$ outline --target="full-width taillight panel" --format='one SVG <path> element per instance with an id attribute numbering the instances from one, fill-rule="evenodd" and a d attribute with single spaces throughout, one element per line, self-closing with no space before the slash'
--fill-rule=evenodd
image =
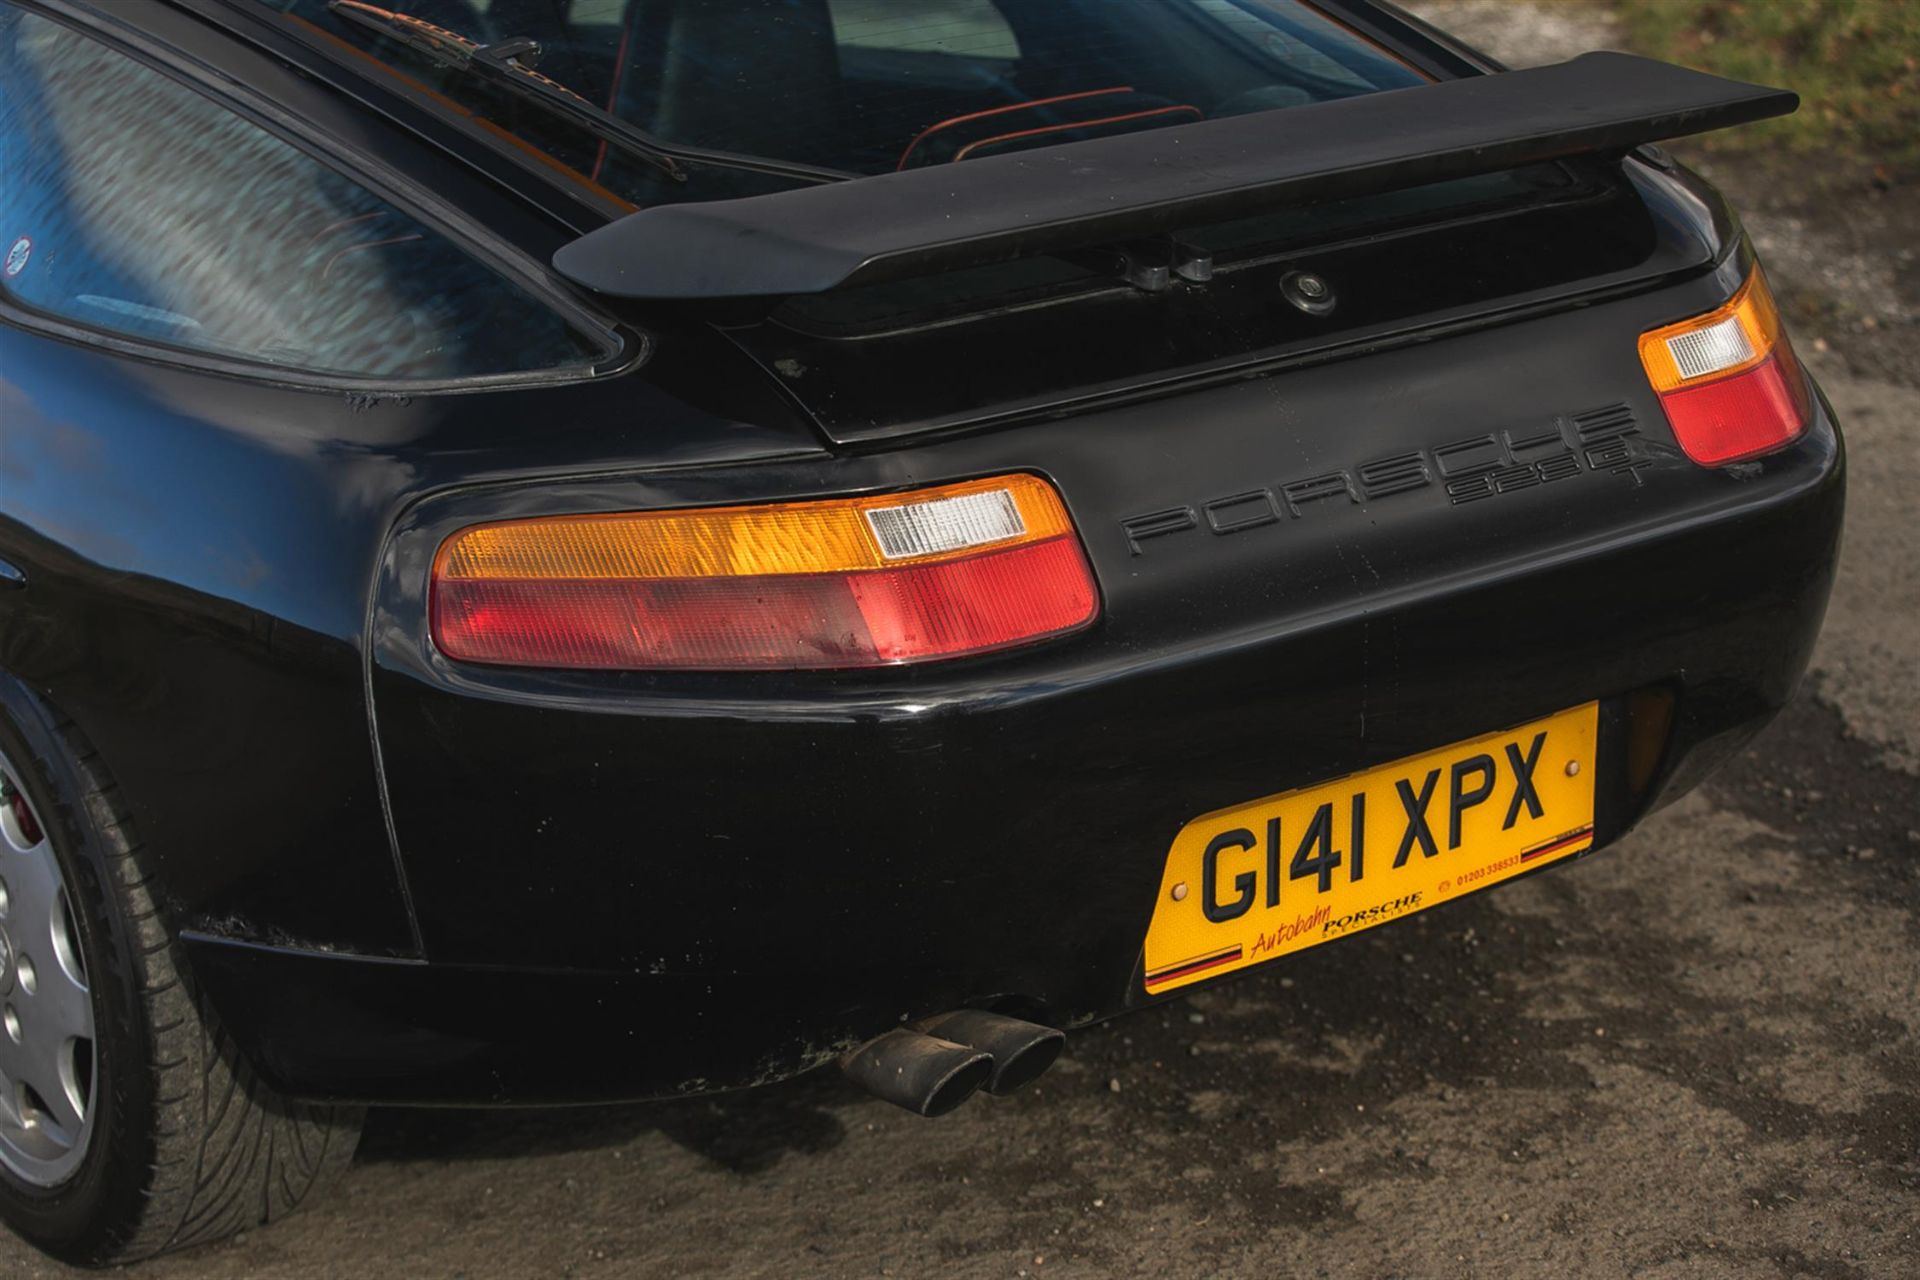
<path id="1" fill-rule="evenodd" d="M 1698 464 L 1715 467 L 1764 454 L 1789 444 L 1804 431 L 1812 413 L 1807 385 L 1758 267 L 1734 297 L 1715 311 L 1641 335 L 1641 359 L 1681 448 Z"/>
<path id="2" fill-rule="evenodd" d="M 433 568 L 431 618 L 433 641 L 445 655 L 460 661 L 553 668 L 624 669 L 785 669 L 877 666 L 975 654 L 1061 635 L 1092 623 L 1100 607 L 1092 573 L 1064 505 L 1048 483 L 1031 475 L 1013 475 L 882 496 L 738 507 L 552 517 L 474 526 L 454 534 L 442 545 Z"/>

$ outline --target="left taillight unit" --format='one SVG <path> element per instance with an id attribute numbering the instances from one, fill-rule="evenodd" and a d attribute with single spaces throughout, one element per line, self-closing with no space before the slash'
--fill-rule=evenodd
<path id="1" fill-rule="evenodd" d="M 1810 392 L 1763 276 L 1757 266 L 1732 299 L 1712 312 L 1642 334 L 1639 346 L 1643 366 L 1663 405 L 1677 442 L 1692 460 L 1704 466 L 1717 467 L 1775 451 L 1801 436 L 1811 418 Z"/>
<path id="2" fill-rule="evenodd" d="M 1050 484 L 1035 476 L 1018 474 L 887 495 L 762 505 L 544 517 L 478 525 L 459 530 L 441 545 L 432 570 L 431 631 L 438 650 L 457 661 L 542 668 L 743 670 L 872 667 L 978 654 L 1066 634 L 1092 624 L 1100 602 L 1090 566 L 1064 505 Z"/>

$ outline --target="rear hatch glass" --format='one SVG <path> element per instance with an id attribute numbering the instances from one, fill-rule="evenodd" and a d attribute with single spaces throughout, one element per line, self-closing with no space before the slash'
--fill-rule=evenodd
<path id="1" fill-rule="evenodd" d="M 751 194 L 805 181 L 878 174 L 1414 86 L 1428 77 L 1297 0 L 257 0 L 309 35 L 324 34 L 337 54 L 343 42 L 542 152 L 571 176 L 635 205 Z M 682 158 L 684 181 L 663 178 L 660 168 L 459 65 L 461 49 L 510 40 L 531 40 L 538 50 L 524 55 L 547 82 L 669 147 L 698 154 Z M 723 163 L 728 154 L 795 165 L 792 175 Z"/>

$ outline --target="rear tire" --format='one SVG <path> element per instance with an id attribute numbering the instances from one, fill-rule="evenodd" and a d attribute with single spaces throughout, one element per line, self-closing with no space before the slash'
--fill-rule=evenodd
<path id="1" fill-rule="evenodd" d="M 79 976 L 91 1002 L 92 1067 L 76 1056 L 63 1071 L 65 1078 L 87 1077 L 68 1096 L 83 1100 L 81 1124 L 66 1123 L 69 1156 L 44 1161 L 45 1131 L 35 1134 L 33 1103 L 49 1085 L 0 1080 L 26 1107 L 0 1105 L 0 1219 L 41 1249 L 69 1262 L 104 1266 L 212 1241 L 278 1219 L 341 1177 L 351 1161 L 363 1117 L 361 1109 L 294 1102 L 277 1095 L 253 1074 L 191 983 L 148 890 L 142 852 L 121 795 L 100 758 L 75 727 L 18 683 L 0 674 L 0 788 L 13 793 L 0 802 L 0 877 L 11 864 L 25 877 L 34 870 L 24 859 L 52 857 L 67 908 L 63 937 L 78 936 Z M 24 897 L 16 894 L 15 919 L 0 917 L 0 928 L 18 935 L 23 956 L 47 937 L 47 924 L 24 918 Z M 36 1071 L 18 1036 L 7 1049 L 27 1078 Z M 0 983 L 15 1002 L 32 1000 L 8 970 L 0 969 Z M 9 1036 L 23 1026 L 16 1015 L 0 1031 Z M 42 969 L 53 960 L 43 954 L 28 970 Z"/>

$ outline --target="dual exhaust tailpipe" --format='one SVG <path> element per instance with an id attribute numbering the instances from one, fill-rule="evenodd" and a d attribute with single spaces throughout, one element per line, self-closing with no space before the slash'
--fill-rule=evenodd
<path id="1" fill-rule="evenodd" d="M 844 1056 L 840 1066 L 849 1079 L 871 1094 L 923 1116 L 934 1117 L 953 1110 L 982 1087 L 995 1096 L 1008 1093 L 1034 1081 L 1054 1063 L 1065 1045 L 1062 1031 L 985 1011 L 961 1009 L 887 1032 Z"/>

